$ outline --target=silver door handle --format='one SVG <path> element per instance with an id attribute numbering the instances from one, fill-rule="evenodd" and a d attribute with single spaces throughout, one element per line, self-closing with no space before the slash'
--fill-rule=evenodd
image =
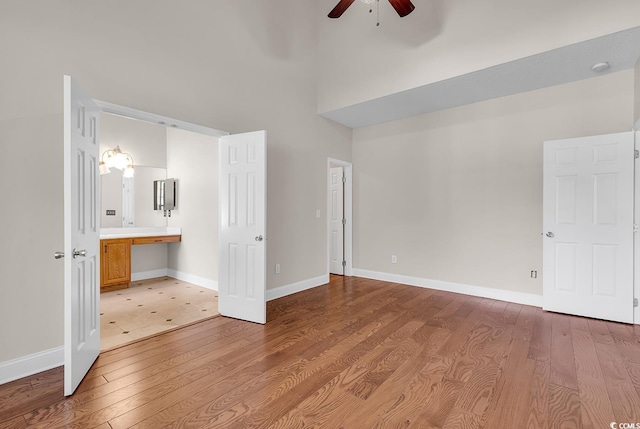
<path id="1" fill-rule="evenodd" d="M 74 259 L 79 256 L 86 257 L 86 250 L 78 250 L 74 249 L 73 252 L 73 257 Z"/>
<path id="2" fill-rule="evenodd" d="M 552 232 L 547 232 L 546 235 L 547 237 L 552 238 L 554 237 L 554 233 Z"/>
<path id="3" fill-rule="evenodd" d="M 64 258 L 65 255 L 64 252 L 63 252 L 58 251 L 54 252 L 54 257 L 55 259 L 59 259 Z"/>
<path id="4" fill-rule="evenodd" d="M 263 241 L 263 237 L 264 236 L 260 235 L 255 237 L 255 241 L 259 241 L 257 242 Z"/>

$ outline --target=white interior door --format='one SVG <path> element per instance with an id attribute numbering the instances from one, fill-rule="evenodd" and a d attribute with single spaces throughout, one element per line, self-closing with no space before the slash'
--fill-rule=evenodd
<path id="1" fill-rule="evenodd" d="M 344 218 L 344 171 L 342 167 L 330 168 L 330 202 L 331 206 L 330 231 L 330 273 L 335 274 L 344 275 Z"/>
<path id="2" fill-rule="evenodd" d="M 543 309 L 552 311 L 622 322 L 633 323 L 633 214 L 634 152 L 633 133 L 626 133 L 544 142 L 543 222 L 544 226 L 543 247 Z"/>
<path id="3" fill-rule="evenodd" d="M 75 390 L 97 357 L 100 351 L 99 288 L 99 178 L 98 171 L 99 149 L 97 138 L 99 122 L 99 109 L 92 99 L 85 95 L 69 76 L 64 76 L 64 284 L 64 329 L 65 348 L 64 389 L 65 395 L 71 395 Z"/>
<path id="4" fill-rule="evenodd" d="M 220 199 L 219 270 L 219 310 L 222 315 L 258 323 L 266 324 L 266 131 L 258 131 L 221 137 L 219 141 L 220 179 L 219 191 Z"/>

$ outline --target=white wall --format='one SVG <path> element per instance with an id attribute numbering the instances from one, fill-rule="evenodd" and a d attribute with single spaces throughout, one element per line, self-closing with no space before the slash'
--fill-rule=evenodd
<path id="1" fill-rule="evenodd" d="M 434 0 L 415 2 L 416 8 L 410 15 L 400 19 L 387 1 L 380 1 L 380 27 L 375 26 L 375 14 L 367 13 L 369 6 L 358 2 L 354 3 L 340 19 L 327 19 L 326 15 L 335 4 L 335 0 L 322 0 L 323 13 L 319 14 L 319 46 L 320 70 L 318 88 L 318 112 L 325 112 L 394 93 L 447 79 L 640 25 L 640 3 L 636 0 L 614 0 L 605 2 L 598 0 L 540 0 L 533 2 L 505 0 Z"/>
<path id="2" fill-rule="evenodd" d="M 544 141 L 625 131 L 631 129 L 633 114 L 633 70 L 609 75 L 355 130 L 353 145 L 354 180 L 354 266 L 359 269 L 540 295 L 542 291 L 542 150 Z M 530 270 L 538 270 L 538 279 L 530 279 Z M 391 254 L 398 256 L 397 264 L 391 264 Z"/>
<path id="3" fill-rule="evenodd" d="M 182 228 L 182 242 L 169 244 L 168 265 L 169 269 L 208 280 L 210 284 L 217 283 L 218 275 L 218 138 L 202 135 L 187 131 L 168 128 L 167 133 L 168 177 L 174 178 L 178 181 L 176 210 L 173 210 L 168 222 L 169 226 L 177 226 Z"/>
<path id="4" fill-rule="evenodd" d="M 282 273 L 277 276 L 269 268 L 268 287 L 273 288 L 326 274 L 326 218 L 315 219 L 316 208 L 326 213 L 326 157 L 351 160 L 351 131 L 316 115 L 316 85 L 319 67 L 315 51 L 318 10 L 316 4 L 296 0 L 194 1 L 179 3 L 167 0 L 141 0 L 134 2 L 91 2 L 3 0 L 0 20 L 1 93 L 0 102 L 0 136 L 6 156 L 0 158 L 0 184 L 15 186 L 7 195 L 0 230 L 7 245 L 0 247 L 0 363 L 62 346 L 63 342 L 63 263 L 53 259 L 53 252 L 63 248 L 63 163 L 62 92 L 63 74 L 70 74 L 93 98 L 232 132 L 268 130 L 268 264 L 281 263 Z"/>

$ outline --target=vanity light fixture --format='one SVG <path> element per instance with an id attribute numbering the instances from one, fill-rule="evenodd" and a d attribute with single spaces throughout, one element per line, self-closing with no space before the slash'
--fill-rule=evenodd
<path id="1" fill-rule="evenodd" d="M 99 166 L 99 170 L 101 175 L 110 173 L 110 168 L 116 168 L 120 170 L 124 170 L 123 177 L 130 178 L 134 176 L 134 168 L 132 156 L 128 153 L 122 152 L 118 145 L 116 148 L 107 150 L 103 153 Z"/>

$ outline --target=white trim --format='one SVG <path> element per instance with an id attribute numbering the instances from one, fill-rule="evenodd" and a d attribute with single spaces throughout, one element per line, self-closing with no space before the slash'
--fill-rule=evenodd
<path id="1" fill-rule="evenodd" d="M 207 278 L 183 272 L 171 269 L 167 269 L 167 275 L 171 277 L 197 285 L 211 290 L 218 291 L 218 282 L 214 280 Z"/>
<path id="2" fill-rule="evenodd" d="M 634 272 L 633 276 L 634 280 L 634 298 L 640 299 L 640 240 L 637 232 L 633 234 L 634 264 Z M 634 165 L 634 222 L 636 225 L 640 224 L 640 171 L 638 170 L 639 160 L 636 158 Z M 634 149 L 636 150 L 640 149 L 640 131 L 635 131 L 634 136 Z M 634 323 L 640 325 L 640 307 L 636 307 L 634 310 Z M 636 124 L 636 130 L 637 130 L 640 125 L 640 120 Z"/>
<path id="3" fill-rule="evenodd" d="M 229 134 L 228 132 L 215 129 L 155 114 L 95 99 L 94 100 L 102 112 L 116 115 L 151 123 L 163 125 L 167 127 L 183 129 L 197 133 L 217 137 L 221 137 Z"/>
<path id="4" fill-rule="evenodd" d="M 271 289 L 266 289 L 266 300 L 269 301 L 289 295 L 319 286 L 325 285 L 329 283 L 329 275 L 326 274 L 321 276 L 309 279 Z"/>
<path id="5" fill-rule="evenodd" d="M 527 305 L 538 307 L 542 307 L 542 295 L 538 295 L 492 288 L 435 280 L 414 277 L 395 274 L 371 271 L 356 268 L 353 271 L 354 276 L 421 287 L 481 297 Z"/>
<path id="6" fill-rule="evenodd" d="M 198 286 L 217 291 L 218 289 L 218 282 L 214 280 L 203 277 L 166 268 L 157 270 L 134 273 L 131 274 L 131 282 L 161 277 L 167 276 L 191 283 Z"/>
<path id="7" fill-rule="evenodd" d="M 0 363 L 0 385 L 6 383 L 63 365 L 64 363 L 64 346 L 54 348 Z"/>
<path id="8" fill-rule="evenodd" d="M 345 256 L 346 263 L 344 276 L 353 276 L 353 181 L 353 170 L 352 163 L 331 158 L 327 158 L 327 208 L 326 212 L 327 220 L 327 254 L 326 258 L 327 264 L 327 273 L 330 273 L 330 259 L 331 227 L 331 191 L 331 175 L 330 169 L 332 165 L 338 167 L 343 167 L 346 179 L 344 193 L 344 210 L 346 219 L 345 232 Z"/>
<path id="9" fill-rule="evenodd" d="M 161 277 L 168 276 L 168 268 L 163 268 L 165 269 L 161 269 L 143 272 L 131 273 L 131 282 L 137 281 L 156 278 Z"/>

